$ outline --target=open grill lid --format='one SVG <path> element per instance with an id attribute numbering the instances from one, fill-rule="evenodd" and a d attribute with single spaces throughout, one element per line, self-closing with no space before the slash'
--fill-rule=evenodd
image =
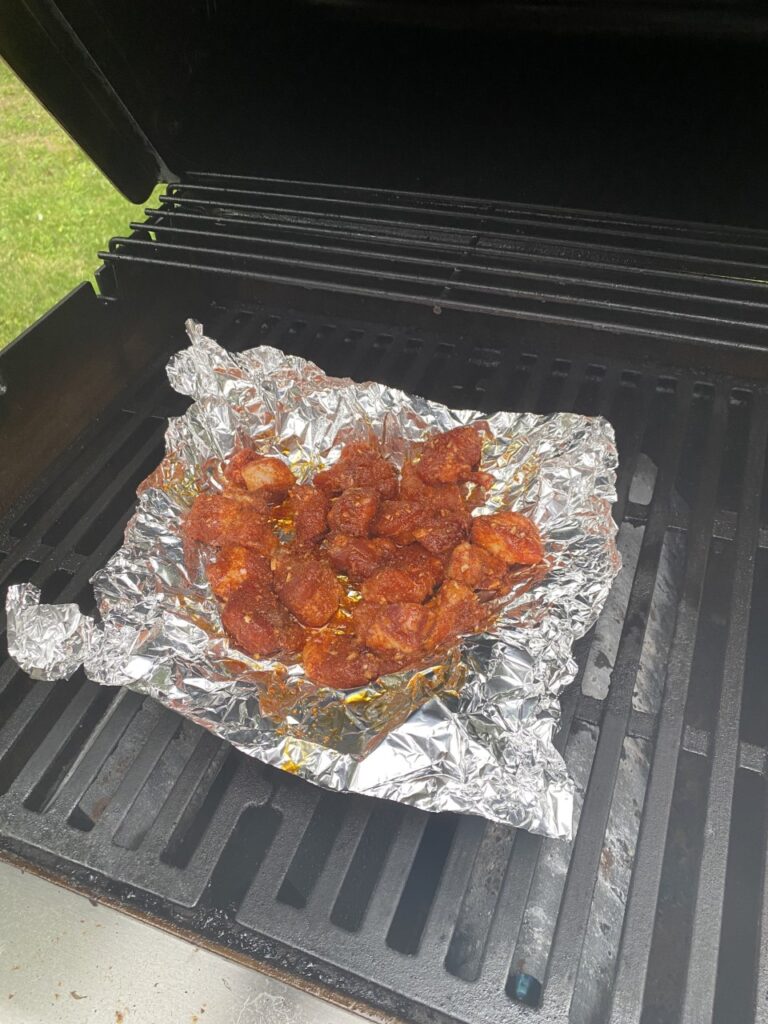
<path id="1" fill-rule="evenodd" d="M 382 187 L 766 227 L 759 172 L 768 157 L 762 119 L 768 85 L 763 73 L 768 14 L 741 2 L 657 4 L 642 0 L 614 5 L 571 3 L 401 3 L 382 0 L 294 0 L 257 4 L 226 0 L 166 3 L 160 12 L 149 0 L 120 5 L 84 0 L 9 0 L 0 17 L 0 52 L 89 155 L 130 199 L 143 201 L 158 180 L 173 181 L 199 171 Z"/>

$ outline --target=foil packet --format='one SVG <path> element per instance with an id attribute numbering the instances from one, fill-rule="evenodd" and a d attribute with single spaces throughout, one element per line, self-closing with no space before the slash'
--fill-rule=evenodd
<path id="1" fill-rule="evenodd" d="M 617 458 L 612 427 L 605 420 L 566 413 L 545 415 L 457 410 L 375 383 L 328 377 L 315 364 L 264 345 L 235 355 L 205 336 L 201 324 L 186 322 L 191 345 L 171 358 L 167 370 L 173 388 L 194 400 L 184 415 L 168 421 L 165 458 L 139 489 L 138 508 L 126 527 L 123 546 L 92 579 L 100 621 L 81 614 L 76 605 L 40 605 L 38 589 L 28 583 L 9 588 L 7 598 L 8 651 L 34 679 L 66 679 L 82 664 L 87 677 L 103 685 L 124 686 L 154 698 L 256 758 L 329 789 L 396 800 L 425 810 L 475 814 L 551 837 L 571 837 L 574 785 L 553 742 L 560 715 L 559 696 L 576 675 L 571 644 L 594 624 L 620 566 L 611 511 Z M 221 627 L 219 606 L 206 581 L 204 560 L 186 561 L 181 524 L 200 490 L 222 487 L 221 462 L 243 445 L 286 459 L 300 482 L 335 461 L 344 443 L 376 436 L 399 465 L 427 433 L 478 420 L 487 422 L 494 436 L 484 446 L 481 466 L 497 479 L 479 513 L 508 508 L 530 515 L 540 529 L 546 548 L 545 566 L 523 572 L 488 632 L 467 638 L 432 664 L 386 677 L 354 691 L 339 691 L 310 683 L 299 662 L 248 658 L 231 643 Z"/>

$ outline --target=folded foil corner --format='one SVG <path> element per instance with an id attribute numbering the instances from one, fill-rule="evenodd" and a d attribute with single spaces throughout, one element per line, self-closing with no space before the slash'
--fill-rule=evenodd
<path id="1" fill-rule="evenodd" d="M 48 605 L 40 604 L 40 589 L 31 583 L 9 586 L 6 599 L 7 639 L 9 654 L 29 676 L 37 680 L 50 681 L 69 678 L 85 660 L 93 642 L 95 625 L 93 619 L 82 614 L 76 604 Z"/>

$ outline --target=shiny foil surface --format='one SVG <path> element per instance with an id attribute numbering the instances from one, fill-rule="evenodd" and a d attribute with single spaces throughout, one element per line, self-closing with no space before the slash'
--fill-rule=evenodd
<path id="1" fill-rule="evenodd" d="M 82 664 L 88 677 L 104 685 L 122 685 L 153 697 L 255 757 L 324 787 L 396 800 L 427 810 L 475 814 L 549 836 L 571 836 L 574 786 L 552 741 L 559 719 L 559 695 L 575 676 L 571 644 L 594 624 L 620 566 L 611 514 L 617 459 L 612 428 L 604 419 L 565 413 L 542 416 L 502 412 L 486 417 L 476 411 L 452 409 L 381 385 L 328 377 L 313 363 L 266 346 L 233 355 L 205 336 L 201 325 L 187 321 L 190 346 L 170 359 L 167 372 L 173 388 L 194 400 L 184 415 L 169 421 L 164 461 L 140 487 L 138 509 L 126 527 L 123 546 L 92 579 L 100 616 L 98 623 L 71 605 L 40 605 L 38 589 L 28 583 L 8 588 L 8 651 L 34 679 L 66 679 Z M 434 656 L 432 661 L 349 692 L 320 687 L 306 679 L 300 662 L 250 658 L 235 648 L 222 630 L 218 603 L 206 582 L 205 565 L 212 552 L 196 545 L 196 558 L 185 558 L 181 524 L 200 490 L 222 487 L 221 461 L 245 445 L 286 460 L 301 482 L 336 460 L 343 444 L 375 435 L 398 465 L 428 433 L 483 419 L 494 434 L 484 445 L 481 467 L 497 479 L 479 513 L 511 508 L 535 519 L 546 545 L 545 565 L 521 571 L 513 591 L 501 600 L 494 627 Z"/>

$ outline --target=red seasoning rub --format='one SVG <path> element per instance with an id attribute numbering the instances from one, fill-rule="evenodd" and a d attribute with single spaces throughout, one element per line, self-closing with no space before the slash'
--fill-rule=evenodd
<path id="1" fill-rule="evenodd" d="M 398 482 L 396 466 L 384 457 L 378 444 L 374 442 L 357 442 L 346 445 L 336 463 L 327 470 L 317 473 L 314 479 L 314 485 L 329 494 L 339 494 L 343 491 L 355 487 L 365 487 L 374 488 L 384 498 L 392 498 L 396 496 Z"/>
<path id="2" fill-rule="evenodd" d="M 445 570 L 446 577 L 458 581 L 475 590 L 494 590 L 503 587 L 507 571 L 506 563 L 488 551 L 478 545 L 464 542 L 458 545 L 452 551 Z"/>
<path id="3" fill-rule="evenodd" d="M 328 515 L 328 523 L 331 529 L 354 536 L 364 537 L 369 535 L 372 524 L 376 517 L 379 508 L 380 498 L 379 492 L 373 487 L 353 487 L 346 490 L 332 502 L 330 511 Z"/>
<path id="4" fill-rule="evenodd" d="M 300 650 L 304 642 L 304 632 L 294 618 L 280 603 L 272 591 L 262 586 L 251 583 L 247 583 L 236 590 L 227 601 L 222 612 L 222 624 L 242 650 L 253 657 L 265 657 L 281 652 L 289 654 Z"/>
<path id="5" fill-rule="evenodd" d="M 432 436 L 425 444 L 416 468 L 419 475 L 424 482 L 431 485 L 463 482 L 471 478 L 473 471 L 477 469 L 481 458 L 483 432 L 476 426 L 464 426 Z"/>
<path id="6" fill-rule="evenodd" d="M 225 494 L 201 494 L 195 501 L 185 523 L 187 538 L 215 546 L 236 545 L 252 549 L 264 555 L 271 555 L 277 546 L 277 538 L 266 516 L 260 509 L 251 507 L 247 501 L 240 501 Z"/>
<path id="7" fill-rule="evenodd" d="M 442 577 L 442 566 L 439 560 L 430 554 L 420 544 L 412 544 L 397 550 L 384 566 L 372 574 L 362 585 L 361 592 L 364 600 L 375 603 L 406 602 L 422 602 L 432 593 Z"/>
<path id="8" fill-rule="evenodd" d="M 295 486 L 291 491 L 288 498 L 289 509 L 293 517 L 296 543 L 301 546 L 310 545 L 320 540 L 328 530 L 327 518 L 330 507 L 330 500 L 326 494 L 310 484 Z"/>
<path id="9" fill-rule="evenodd" d="M 514 512 L 500 512 L 489 515 L 475 517 L 472 522 L 472 541 L 500 559 L 508 565 L 535 565 L 543 559 L 544 551 L 543 545 L 538 529 L 533 521 L 522 515 Z"/>
<path id="10" fill-rule="evenodd" d="M 372 525 L 372 534 L 389 538 L 399 544 L 409 544 L 414 538 L 414 531 L 424 522 L 425 512 L 424 506 L 416 501 L 397 499 L 383 501 L 378 514 Z"/>
<path id="11" fill-rule="evenodd" d="M 465 511 L 465 502 L 460 485 L 456 483 L 439 484 L 433 485 L 425 483 L 418 471 L 418 464 L 411 462 L 406 462 L 403 467 L 399 487 L 399 497 L 403 500 L 414 502 L 423 507 L 430 507 L 439 511 L 446 510 Z"/>
<path id="12" fill-rule="evenodd" d="M 471 522 L 470 516 L 466 513 L 459 513 L 451 511 L 433 513 L 422 525 L 416 528 L 413 533 L 414 539 L 420 542 L 422 546 L 434 555 L 441 556 L 447 556 L 453 548 L 468 536 Z"/>
<path id="13" fill-rule="evenodd" d="M 234 591 L 245 583 L 251 582 L 271 589 L 272 575 L 269 558 L 244 547 L 233 545 L 219 548 L 216 560 L 208 566 L 207 575 L 214 594 L 222 600 L 226 601 Z"/>
<path id="14" fill-rule="evenodd" d="M 386 564 L 398 549 L 393 542 L 384 538 L 362 538 L 340 533 L 330 533 L 325 542 L 325 550 L 329 560 L 337 572 L 348 577 L 351 583 L 358 585 L 373 574 L 377 569 Z"/>
<path id="15" fill-rule="evenodd" d="M 236 646 L 253 657 L 300 658 L 308 679 L 319 685 L 345 689 L 362 686 L 384 675 L 424 663 L 434 652 L 486 627 L 499 608 L 496 601 L 527 573 L 545 573 L 543 542 L 533 521 L 510 510 L 472 517 L 495 478 L 479 467 L 485 429 L 473 425 L 434 435 L 416 447 L 400 473 L 376 441 L 346 444 L 335 463 L 300 486 L 285 462 L 245 448 L 237 453 L 222 467 L 227 484 L 223 493 L 200 494 L 190 510 L 185 526 L 185 542 L 196 541 L 218 549 L 207 570 L 212 591 L 223 603 L 222 624 Z"/>
<path id="16" fill-rule="evenodd" d="M 251 449 L 241 449 L 232 455 L 225 464 L 223 468 L 223 474 L 228 483 L 236 487 L 245 489 L 246 485 L 242 475 L 242 469 L 254 460 L 260 457 L 256 452 Z"/>
<path id="17" fill-rule="evenodd" d="M 289 467 L 279 459 L 261 455 L 249 449 L 243 449 L 235 454 L 228 463 L 224 472 L 227 479 L 236 486 L 241 486 L 250 492 L 260 494 L 269 504 L 279 504 L 295 484 L 295 479 Z"/>
<path id="18" fill-rule="evenodd" d="M 468 587 L 454 580 L 449 579 L 444 584 L 434 599 L 429 603 L 429 607 L 434 616 L 433 625 L 428 639 L 432 646 L 437 646 L 449 640 L 455 640 L 460 636 L 479 632 L 488 618 L 487 605 L 484 609 L 475 592 Z"/>
<path id="19" fill-rule="evenodd" d="M 372 604 L 364 602 L 353 611 L 353 620 L 357 634 L 368 647 L 375 651 L 400 655 L 417 655 L 428 647 L 430 634 L 435 624 L 435 614 L 433 610 L 421 604 L 405 602 L 385 604 Z"/>
<path id="20" fill-rule="evenodd" d="M 322 685 L 343 689 L 355 688 L 373 680 L 381 674 L 381 661 L 374 653 L 366 648 L 358 638 L 353 635 L 336 634 L 328 631 L 323 631 L 312 636 L 308 639 L 302 654 L 304 668 L 310 680 Z"/>
<path id="21" fill-rule="evenodd" d="M 325 625 L 337 611 L 343 595 L 341 586 L 329 564 L 316 555 L 296 553 L 287 548 L 278 553 L 273 562 L 275 591 L 283 605 L 305 626 L 318 627 Z"/>

